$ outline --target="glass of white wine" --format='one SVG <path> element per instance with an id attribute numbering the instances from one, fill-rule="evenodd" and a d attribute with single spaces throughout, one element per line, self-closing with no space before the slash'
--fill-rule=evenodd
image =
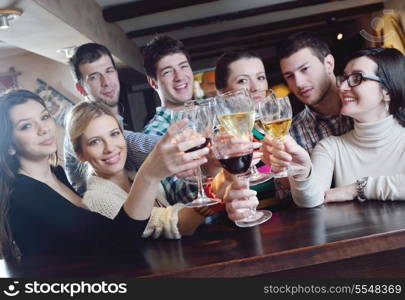
<path id="1" fill-rule="evenodd" d="M 251 96 L 254 100 L 255 113 L 255 117 L 254 130 L 258 131 L 259 135 L 265 136 L 265 133 L 261 126 L 261 106 L 264 101 L 267 91 L 260 90 L 253 94 L 251 92 Z M 265 182 L 273 178 L 273 174 L 271 173 L 259 172 L 255 164 L 253 164 L 250 169 L 251 173 L 249 177 L 249 181 L 250 185 L 257 185 Z"/>
<path id="2" fill-rule="evenodd" d="M 278 139 L 282 141 L 285 137 L 289 131 L 291 125 L 292 119 L 292 110 L 290 102 L 288 97 L 276 98 L 272 90 L 268 90 L 265 101 L 261 105 L 261 126 L 266 133 L 270 137 Z M 293 175 L 288 171 L 293 170 L 289 167 L 278 173 L 273 173 L 276 178 L 286 177 L 289 175 Z"/>
<path id="3" fill-rule="evenodd" d="M 249 169 L 251 164 L 253 153 L 252 132 L 255 120 L 255 111 L 254 104 L 247 90 L 241 89 L 223 94 L 217 97 L 217 117 L 219 125 L 212 138 L 212 150 L 224 169 L 230 173 L 236 175 L 239 180 L 247 180 L 250 174 Z M 240 227 L 251 227 L 262 223 L 270 219 L 272 214 L 270 211 L 265 210 L 257 211 L 254 207 L 250 216 L 241 220 L 236 221 L 235 224 Z M 237 137 L 240 142 L 237 146 L 231 142 L 233 137 Z"/>

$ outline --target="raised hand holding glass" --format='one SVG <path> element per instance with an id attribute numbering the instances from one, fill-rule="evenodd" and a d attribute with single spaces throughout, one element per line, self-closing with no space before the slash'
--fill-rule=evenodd
<path id="1" fill-rule="evenodd" d="M 273 138 L 283 141 L 285 137 L 288 133 L 291 125 L 292 119 L 292 110 L 290 102 L 288 97 L 276 98 L 273 92 L 269 89 L 265 100 L 261 106 L 261 125 L 266 134 Z M 275 178 L 286 177 L 289 175 L 294 175 L 299 173 L 301 170 L 291 163 L 289 167 L 278 173 L 273 173 Z"/>
<path id="2" fill-rule="evenodd" d="M 185 151 L 185 153 L 193 152 L 207 146 L 210 141 L 210 136 L 213 124 L 214 115 L 213 111 L 214 99 L 205 99 L 197 103 L 196 100 L 190 100 L 185 103 L 184 110 L 176 112 L 176 115 L 172 114 L 172 117 L 176 119 L 185 118 L 189 120 L 189 127 L 192 129 L 189 134 L 205 137 L 205 142 L 202 144 L 194 147 Z M 197 179 L 198 191 L 197 198 L 191 202 L 184 204 L 188 207 L 198 207 L 214 205 L 219 203 L 219 200 L 213 199 L 207 196 L 204 191 L 202 179 L 201 168 L 197 167 Z"/>

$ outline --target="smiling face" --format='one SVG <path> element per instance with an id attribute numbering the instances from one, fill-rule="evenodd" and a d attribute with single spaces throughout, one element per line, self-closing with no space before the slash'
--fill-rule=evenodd
<path id="1" fill-rule="evenodd" d="M 335 83 L 335 78 L 333 74 L 334 64 L 333 58 L 330 54 L 325 57 L 323 63 L 314 55 L 309 48 L 303 48 L 290 56 L 280 60 L 280 66 L 283 76 L 287 83 L 290 89 L 300 101 L 309 106 L 315 106 L 321 102 Z"/>
<path id="2" fill-rule="evenodd" d="M 90 122 L 84 131 L 81 137 L 81 153 L 78 153 L 78 156 L 81 161 L 87 161 L 92 167 L 97 176 L 105 178 L 109 178 L 124 170 L 127 154 L 127 148 L 126 143 L 116 119 L 108 115 L 102 115 L 90 121 Z"/>
<path id="3" fill-rule="evenodd" d="M 363 79 L 359 86 L 349 87 L 347 80 L 342 83 L 339 89 L 339 95 L 342 101 L 341 114 L 352 117 L 359 122 L 372 122 L 384 119 L 389 115 L 388 111 L 385 108 L 385 101 L 389 101 L 389 95 L 382 87 L 381 83 L 368 79 Z M 349 61 L 345 68 L 344 73 L 346 76 L 354 73 L 362 73 L 368 75 L 372 75 L 376 76 L 377 64 L 368 57 L 363 56 Z"/>
<path id="4" fill-rule="evenodd" d="M 56 136 L 56 125 L 49 113 L 42 104 L 34 100 L 28 100 L 27 102 L 15 106 L 10 109 L 10 119 L 13 125 L 13 131 L 12 135 L 13 147 L 19 159 L 36 160 L 48 159 L 51 154 L 55 153 L 57 149 Z"/>
<path id="5" fill-rule="evenodd" d="M 97 60 L 90 63 L 84 63 L 79 66 L 79 69 L 82 76 L 82 85 L 85 90 L 95 101 L 99 101 L 111 107 L 116 107 L 118 103 L 120 90 L 120 85 L 117 71 L 108 55 L 103 55 Z"/>
<path id="6" fill-rule="evenodd" d="M 268 85 L 266 77 L 265 70 L 263 63 L 259 58 L 243 58 L 232 62 L 229 66 L 229 76 L 227 80 L 227 90 L 222 92 L 244 88 L 249 90 L 253 97 L 253 100 L 260 100 L 264 97 L 260 95 L 259 91 L 265 91 L 268 89 Z"/>
<path id="7" fill-rule="evenodd" d="M 193 92 L 193 75 L 191 67 L 185 55 L 181 53 L 176 53 L 174 54 L 168 55 L 159 60 L 156 66 L 156 79 L 148 77 L 148 81 L 153 88 L 156 89 L 164 105 L 169 108 L 173 108 L 178 106 L 182 106 L 186 101 L 192 98 Z"/>

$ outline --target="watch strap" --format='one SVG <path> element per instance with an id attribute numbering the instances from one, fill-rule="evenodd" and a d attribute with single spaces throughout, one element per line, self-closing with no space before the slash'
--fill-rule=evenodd
<path id="1" fill-rule="evenodd" d="M 368 179 L 368 177 L 364 177 L 357 180 L 356 179 L 356 184 L 357 198 L 358 200 L 363 202 L 367 200 L 367 199 L 365 195 L 365 189 L 367 185 Z"/>

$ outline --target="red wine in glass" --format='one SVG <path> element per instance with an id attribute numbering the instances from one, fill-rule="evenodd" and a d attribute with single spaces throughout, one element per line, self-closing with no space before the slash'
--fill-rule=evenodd
<path id="1" fill-rule="evenodd" d="M 223 168 L 227 170 L 229 173 L 236 174 L 242 174 L 248 171 L 252 161 L 253 153 L 249 153 L 244 155 L 234 157 L 230 157 L 225 159 L 219 159 L 219 161 Z"/>
<path id="2" fill-rule="evenodd" d="M 199 145 L 185 151 L 187 153 L 199 150 L 207 146 L 210 142 L 210 138 L 206 138 L 206 141 L 203 143 Z"/>

